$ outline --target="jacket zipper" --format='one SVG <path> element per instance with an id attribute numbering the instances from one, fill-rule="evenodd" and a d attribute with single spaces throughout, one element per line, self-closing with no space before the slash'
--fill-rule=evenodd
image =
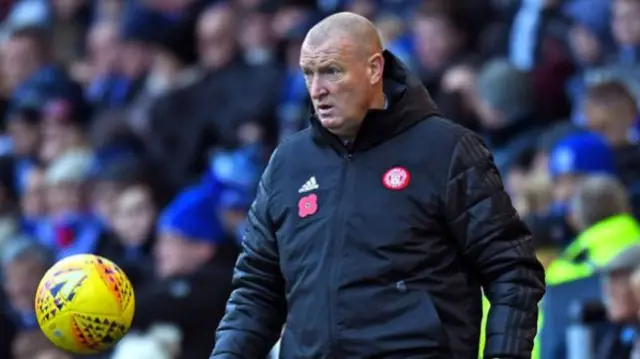
<path id="1" fill-rule="evenodd" d="M 329 358 L 339 357 L 339 349 L 337 341 L 338 333 L 337 297 L 339 290 L 337 279 L 339 276 L 340 271 L 338 267 L 340 260 L 341 248 L 344 241 L 346 220 L 344 216 L 345 212 L 344 208 L 347 203 L 346 198 L 346 189 L 350 188 L 350 172 L 352 163 L 352 154 L 348 153 L 343 156 L 343 164 L 340 179 L 338 210 L 336 214 L 337 220 L 339 227 L 337 231 L 338 235 L 333 244 L 331 259 L 328 288 L 329 306 L 328 304 L 329 333 Z"/>

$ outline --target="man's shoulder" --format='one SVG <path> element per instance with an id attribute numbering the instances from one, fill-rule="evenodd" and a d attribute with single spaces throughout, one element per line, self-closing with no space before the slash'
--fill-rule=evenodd
<path id="1" fill-rule="evenodd" d="M 430 163 L 438 162 L 442 166 L 447 166 L 449 162 L 453 159 L 455 153 L 459 153 L 460 145 L 463 144 L 483 143 L 479 135 L 472 131 L 446 118 L 439 116 L 432 116 L 415 125 L 412 129 L 408 131 L 408 138 L 401 141 L 412 148 L 412 152 L 417 153 Z"/>
<path id="2" fill-rule="evenodd" d="M 474 132 L 451 120 L 441 116 L 431 116 L 420 122 L 413 128 L 422 137 L 431 140 L 429 143 L 446 144 L 448 143 L 454 145 L 463 137 L 474 134 Z"/>
<path id="3" fill-rule="evenodd" d="M 272 162 L 278 163 L 284 161 L 292 160 L 296 158 L 302 158 L 308 155 L 313 145 L 313 141 L 311 137 L 311 132 L 310 128 L 307 128 L 290 135 L 281 142 L 272 153 Z"/>
<path id="4" fill-rule="evenodd" d="M 284 153 L 291 152 L 295 152 L 297 147 L 298 148 L 301 146 L 307 146 L 313 142 L 311 135 L 311 126 L 301 130 L 286 137 L 278 146 L 278 151 Z"/>
<path id="5" fill-rule="evenodd" d="M 272 153 L 267 170 L 270 178 L 278 177 L 278 174 L 286 173 L 290 171 L 299 163 L 309 163 L 309 158 L 313 156 L 314 146 L 309 127 L 296 133 L 290 135 L 279 144 Z"/>

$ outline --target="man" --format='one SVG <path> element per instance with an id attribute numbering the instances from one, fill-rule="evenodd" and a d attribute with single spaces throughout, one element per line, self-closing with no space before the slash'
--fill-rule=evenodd
<path id="1" fill-rule="evenodd" d="M 584 102 L 585 123 L 591 129 L 603 135 L 612 148 L 619 177 L 629 191 L 635 216 L 640 216 L 640 138 L 639 127 L 640 109 L 634 96 L 624 83 L 616 81 L 607 81 L 588 87 Z"/>
<path id="2" fill-rule="evenodd" d="M 376 358 L 465 359 L 477 357 L 481 317 L 481 286 L 492 305 L 487 325 L 486 358 L 530 358 L 536 330 L 538 303 L 544 293 L 544 271 L 535 256 L 528 230 L 513 208 L 488 151 L 475 134 L 440 117 L 422 84 L 391 54 L 383 50 L 376 30 L 368 20 L 351 13 L 338 13 L 327 18 L 311 29 L 303 43 L 300 62 L 314 107 L 310 128 L 290 137 L 275 151 L 259 185 L 257 197 L 249 213 L 248 228 L 234 276 L 234 289 L 218 331 L 212 358 L 263 358 L 279 336 L 285 323 L 280 350 L 281 358 Z"/>
<path id="3" fill-rule="evenodd" d="M 47 270 L 53 263 L 53 256 L 46 248 L 37 244 L 30 238 L 20 236 L 11 238 L 2 248 L 0 262 L 4 280 L 2 284 L 7 297 L 6 307 L 0 309 L 7 315 L 6 319 L 10 321 L 7 331 L 15 331 L 10 347 L 13 354 L 7 357 L 19 359 L 32 358 L 42 351 L 53 349 L 53 345 L 46 338 L 38 327 L 36 316 L 34 312 L 35 296 L 39 282 Z"/>
<path id="4" fill-rule="evenodd" d="M 136 311 L 134 321 L 132 325 L 133 329 L 147 330 L 157 323 L 166 323 L 176 326 L 182 334 L 181 353 L 178 359 L 204 358 L 211 351 L 210 344 L 217 326 L 225 311 L 225 303 L 231 291 L 231 277 L 237 252 L 235 246 L 225 234 L 216 212 L 214 195 L 205 187 L 197 186 L 188 188 L 179 194 L 159 215 L 157 230 L 157 240 L 154 249 L 156 280 L 136 289 Z"/>
<path id="5" fill-rule="evenodd" d="M 603 299 L 610 325 L 603 329 L 603 333 L 599 333 L 595 356 L 597 358 L 612 359 L 629 358 L 635 341 L 637 337 L 638 311 L 638 304 L 635 299 L 631 280 L 633 272 L 638 269 L 640 262 L 640 244 L 626 248 L 599 270 L 602 281 L 602 289 Z"/>
<path id="6" fill-rule="evenodd" d="M 569 210 L 571 223 L 578 233 L 577 237 L 564 248 L 560 256 L 551 262 L 546 271 L 546 281 L 549 286 L 541 309 L 544 316 L 544 322 L 541 327 L 538 336 L 540 343 L 541 358 L 547 359 L 564 358 L 566 354 L 566 338 L 564 334 L 569 324 L 569 319 L 565 314 L 575 302 L 597 300 L 602 294 L 596 269 L 607 265 L 620 254 L 640 243 L 640 226 L 631 213 L 631 204 L 626 190 L 618 179 L 609 175 L 591 175 L 575 187 Z M 596 356 L 600 358 L 616 358 L 609 356 Z"/>

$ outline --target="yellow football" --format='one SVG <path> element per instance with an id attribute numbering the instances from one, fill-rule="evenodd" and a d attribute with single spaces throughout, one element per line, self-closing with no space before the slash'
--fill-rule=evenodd
<path id="1" fill-rule="evenodd" d="M 59 261 L 46 272 L 37 289 L 35 301 L 35 311 L 40 328 L 53 344 L 66 351 L 81 354 L 94 354 L 113 346 L 129 329 L 133 319 L 135 307 L 135 300 L 132 285 L 124 272 L 112 262 L 102 257 L 90 254 L 81 254 L 68 257 Z"/>

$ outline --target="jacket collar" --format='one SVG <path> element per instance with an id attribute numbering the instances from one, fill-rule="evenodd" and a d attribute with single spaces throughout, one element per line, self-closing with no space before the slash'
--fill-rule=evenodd
<path id="1" fill-rule="evenodd" d="M 354 141 L 346 145 L 336 136 L 323 127 L 313 111 L 310 117 L 312 137 L 318 144 L 330 146 L 343 154 L 365 151 L 372 148 L 389 139 L 407 130 L 414 125 L 433 115 L 439 115 L 436 106 L 429 94 L 417 77 L 412 75 L 401 61 L 388 51 L 383 52 L 385 63 L 383 71 L 383 88 L 387 101 L 386 109 L 372 109 L 367 112 L 360 129 Z"/>

